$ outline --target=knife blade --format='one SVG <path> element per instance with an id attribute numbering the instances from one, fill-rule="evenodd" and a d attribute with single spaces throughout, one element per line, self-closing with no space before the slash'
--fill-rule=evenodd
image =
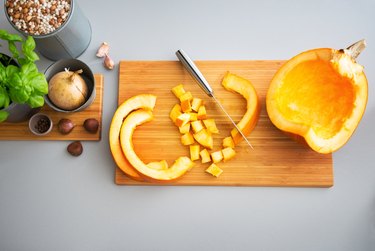
<path id="1" fill-rule="evenodd" d="M 252 145 L 228 113 L 216 97 L 212 88 L 204 77 L 203 75 L 195 64 L 189 57 L 182 49 L 180 49 L 176 51 L 176 55 L 184 67 L 207 95 L 212 98 L 219 107 L 228 118 L 249 146 L 253 149 Z"/>

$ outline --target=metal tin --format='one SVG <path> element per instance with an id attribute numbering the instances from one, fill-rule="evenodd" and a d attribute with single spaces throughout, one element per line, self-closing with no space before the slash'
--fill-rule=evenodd
<path id="1" fill-rule="evenodd" d="M 81 55 L 88 47 L 91 41 L 92 31 L 89 21 L 85 16 L 75 0 L 71 0 L 71 3 L 69 15 L 66 21 L 55 31 L 44 35 L 32 35 L 35 40 L 37 50 L 45 57 L 54 61 L 67 58 L 75 58 Z M 19 30 L 9 18 L 6 7 L 4 6 L 5 13 L 8 20 L 14 28 L 25 36 L 31 35 L 21 30 Z"/>

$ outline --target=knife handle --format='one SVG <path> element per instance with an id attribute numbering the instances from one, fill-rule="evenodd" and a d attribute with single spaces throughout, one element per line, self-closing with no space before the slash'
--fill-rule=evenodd
<path id="1" fill-rule="evenodd" d="M 213 95 L 213 90 L 203 75 L 194 63 L 183 50 L 179 49 L 176 53 L 177 58 L 179 59 L 184 67 L 196 81 L 198 84 L 207 95 L 212 97 Z"/>

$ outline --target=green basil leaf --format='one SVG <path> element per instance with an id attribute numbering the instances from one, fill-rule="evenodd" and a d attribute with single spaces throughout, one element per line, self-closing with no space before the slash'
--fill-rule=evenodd
<path id="1" fill-rule="evenodd" d="M 5 107 L 6 99 L 6 95 L 7 95 L 5 90 L 1 85 L 0 88 L 0 109 L 4 108 Z"/>
<path id="2" fill-rule="evenodd" d="M 23 88 L 13 88 L 9 90 L 9 94 L 11 98 L 14 102 L 24 104 L 29 98 L 29 94 L 28 96 L 27 91 Z"/>
<path id="3" fill-rule="evenodd" d="M 29 84 L 34 88 L 34 92 L 40 95 L 44 95 L 48 93 L 48 83 L 46 79 L 44 74 L 40 73 L 33 74 L 33 75 L 31 79 L 29 79 Z"/>
<path id="4" fill-rule="evenodd" d="M 30 51 L 30 52 L 26 54 L 26 56 L 28 60 L 33 62 L 38 60 L 40 59 L 38 55 L 34 51 Z"/>
<path id="5" fill-rule="evenodd" d="M 7 41 L 12 41 L 21 42 L 22 40 L 22 39 L 19 35 L 15 34 L 11 34 L 9 33 L 5 30 L 0 30 L 0 38 Z"/>
<path id="6" fill-rule="evenodd" d="M 35 62 L 33 61 L 39 60 L 39 57 L 34 51 L 36 44 L 35 46 L 35 41 L 32 36 L 28 36 L 26 40 L 22 45 L 22 50 L 27 60 L 30 61 Z"/>
<path id="7" fill-rule="evenodd" d="M 7 88 L 11 88 L 22 87 L 22 80 L 19 74 L 20 73 L 15 73 L 9 76 L 9 81 L 7 82 L 9 82 L 7 86 L 9 87 Z"/>
<path id="8" fill-rule="evenodd" d="M 10 100 L 8 93 L 6 89 L 0 85 L 0 109 L 5 108 L 9 106 Z"/>
<path id="9" fill-rule="evenodd" d="M 38 71 L 37 67 L 34 63 L 30 62 L 29 63 L 22 65 L 21 70 L 21 72 L 23 76 L 27 76 L 33 73 L 39 72 Z"/>
<path id="10" fill-rule="evenodd" d="M 0 62 L 0 84 L 3 82 L 5 82 L 7 77 L 6 71 L 6 67 Z"/>
<path id="11" fill-rule="evenodd" d="M 10 103 L 10 99 L 8 94 L 9 93 L 5 92 L 5 102 L 3 107 L 6 108 L 8 107 Z"/>
<path id="12" fill-rule="evenodd" d="M 13 65 L 8 65 L 6 68 L 6 74 L 9 78 L 10 77 L 14 74 L 17 74 L 19 72 L 19 68 Z"/>
<path id="13" fill-rule="evenodd" d="M 15 59 L 18 59 L 19 57 L 19 52 L 16 46 L 15 42 L 11 41 L 8 44 L 9 51 L 10 51 Z"/>
<path id="14" fill-rule="evenodd" d="M 6 120 L 9 114 L 9 113 L 5 111 L 1 111 L 0 109 L 0 122 L 2 122 Z"/>
<path id="15" fill-rule="evenodd" d="M 44 97 L 42 96 L 37 95 L 35 96 L 30 96 L 29 100 L 27 102 L 31 108 L 33 108 L 42 107 L 44 104 Z"/>
<path id="16" fill-rule="evenodd" d="M 19 58 L 18 61 L 19 64 L 22 65 L 27 64 L 29 61 L 25 58 Z"/>
<path id="17" fill-rule="evenodd" d="M 22 48 L 23 52 L 29 52 L 34 50 L 36 45 L 34 40 L 33 37 L 29 36 L 28 36 L 22 45 Z"/>

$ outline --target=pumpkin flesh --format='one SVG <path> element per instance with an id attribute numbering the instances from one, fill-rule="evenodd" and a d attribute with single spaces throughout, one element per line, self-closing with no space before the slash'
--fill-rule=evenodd
<path id="1" fill-rule="evenodd" d="M 266 104 L 269 117 L 274 125 L 297 139 L 303 139 L 308 146 L 319 153 L 330 153 L 336 151 L 346 143 L 356 128 L 363 115 L 367 101 L 367 80 L 363 71 L 363 67 L 356 63 L 349 55 L 337 50 L 326 48 L 322 48 L 304 52 L 287 61 L 278 71 L 273 78 L 268 91 Z"/>
<path id="2" fill-rule="evenodd" d="M 328 138 L 335 134 L 342 128 L 343 124 L 350 116 L 354 105 L 355 91 L 353 85 L 349 79 L 338 74 L 330 62 L 318 59 L 304 62 L 298 65 L 287 74 L 278 92 L 278 108 L 285 118 L 295 123 L 309 125 L 319 137 Z M 291 101 L 290 97 L 300 97 L 292 100 Z"/>

